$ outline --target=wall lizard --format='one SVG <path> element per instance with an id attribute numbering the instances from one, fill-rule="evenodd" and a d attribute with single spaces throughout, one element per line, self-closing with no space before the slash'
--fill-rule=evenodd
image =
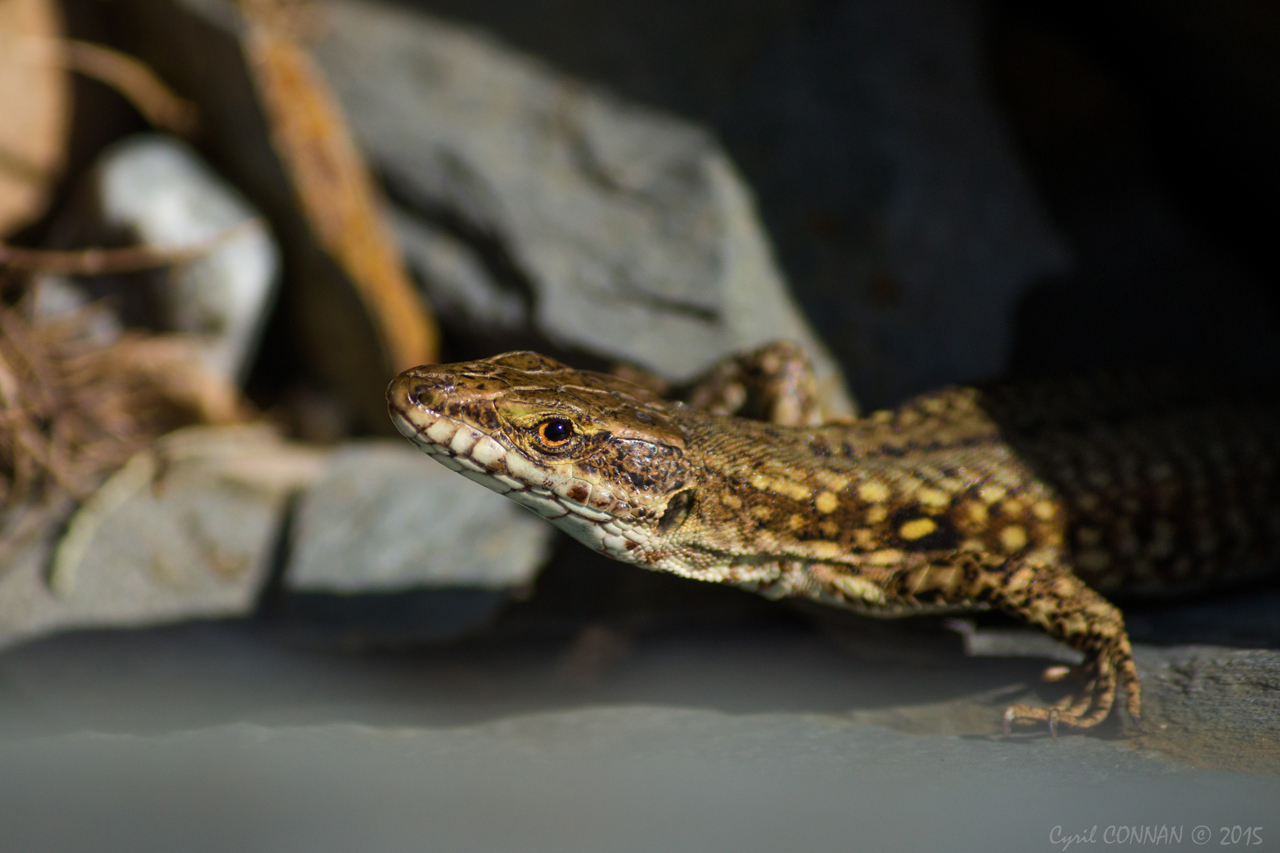
<path id="1" fill-rule="evenodd" d="M 401 434 L 442 464 L 522 504 L 590 547 L 615 559 L 704 581 L 734 584 L 773 598 L 800 596 L 878 616 L 995 608 L 1021 618 L 1083 653 L 1080 688 L 1052 707 L 1010 706 L 1004 724 L 1046 722 L 1055 738 L 1060 725 L 1088 729 L 1107 717 L 1122 687 L 1129 715 L 1141 727 L 1141 689 L 1121 611 L 1104 596 L 1170 596 L 1273 573 L 1280 558 L 1280 406 L 1219 406 L 1172 380 L 1107 379 L 944 389 L 851 422 L 819 425 L 811 381 L 795 348 L 779 343 L 726 363 L 675 401 L 625 377 L 576 370 L 536 353 L 518 352 L 467 363 L 418 367 L 402 373 L 387 389 L 390 414 Z"/>

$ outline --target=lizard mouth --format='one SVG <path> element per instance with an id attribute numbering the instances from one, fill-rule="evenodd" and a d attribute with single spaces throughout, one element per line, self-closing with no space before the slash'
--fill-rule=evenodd
<path id="1" fill-rule="evenodd" d="M 486 433 L 440 411 L 440 402 L 447 391 L 434 385 L 412 371 L 407 371 L 389 385 L 387 396 L 390 417 L 399 432 L 418 448 L 449 468 L 467 476 L 500 493 L 526 489 L 535 485 L 510 476 L 508 463 L 515 454 Z"/>

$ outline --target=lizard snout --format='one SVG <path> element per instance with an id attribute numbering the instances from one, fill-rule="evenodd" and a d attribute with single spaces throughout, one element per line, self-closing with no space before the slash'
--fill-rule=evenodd
<path id="1" fill-rule="evenodd" d="M 420 367 L 405 371 L 390 383 L 387 392 L 388 405 L 394 410 L 402 411 L 418 407 L 439 410 L 444 401 L 456 391 L 456 384 L 453 378 L 447 374 Z"/>

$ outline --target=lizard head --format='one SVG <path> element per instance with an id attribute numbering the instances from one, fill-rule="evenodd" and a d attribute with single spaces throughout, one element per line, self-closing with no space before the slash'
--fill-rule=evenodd
<path id="1" fill-rule="evenodd" d="M 536 353 L 516 352 L 472 362 L 414 367 L 392 381 L 386 394 L 391 418 L 402 435 L 442 464 L 532 510 L 591 547 L 617 559 L 634 562 L 683 522 L 691 502 L 692 467 L 685 457 L 685 438 L 677 420 L 681 404 L 671 403 L 626 379 L 574 369 Z"/>

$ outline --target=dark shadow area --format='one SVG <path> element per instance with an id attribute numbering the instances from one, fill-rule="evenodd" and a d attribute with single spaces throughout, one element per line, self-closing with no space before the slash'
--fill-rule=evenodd
<path id="1" fill-rule="evenodd" d="M 517 715 L 605 706 L 696 708 L 736 715 L 783 713 L 835 715 L 956 701 L 966 696 L 979 704 L 985 731 L 996 732 L 1002 697 L 1017 698 L 1020 684 L 1031 683 L 1050 661 L 1027 658 L 956 658 L 923 665 L 855 660 L 801 624 L 634 632 L 629 653 L 587 682 L 564 673 L 565 640 L 506 633 L 435 648 L 357 653 L 299 645 L 275 626 L 242 622 L 215 622 L 133 631 L 82 631 L 28 644 L 0 656 L 0 722 L 5 738 L 85 730 L 152 734 L 245 721 L 267 725 L 312 725 L 326 723 L 432 727 L 470 725 Z"/>
<path id="2" fill-rule="evenodd" d="M 1070 276 L 1038 285 L 1023 299 L 1012 363 L 1016 371 L 1074 370 L 1137 362 L 1187 366 L 1236 374 L 1278 371 L 1279 267 L 1271 247 L 1279 220 L 1274 202 L 1280 183 L 1273 153 L 1280 140 L 1279 58 L 1280 14 L 1273 4 L 1251 0 L 1227 3 L 1184 1 L 1168 3 L 992 3 L 989 14 L 989 78 L 1026 166 L 1050 215 L 1072 247 L 1076 260 Z"/>

